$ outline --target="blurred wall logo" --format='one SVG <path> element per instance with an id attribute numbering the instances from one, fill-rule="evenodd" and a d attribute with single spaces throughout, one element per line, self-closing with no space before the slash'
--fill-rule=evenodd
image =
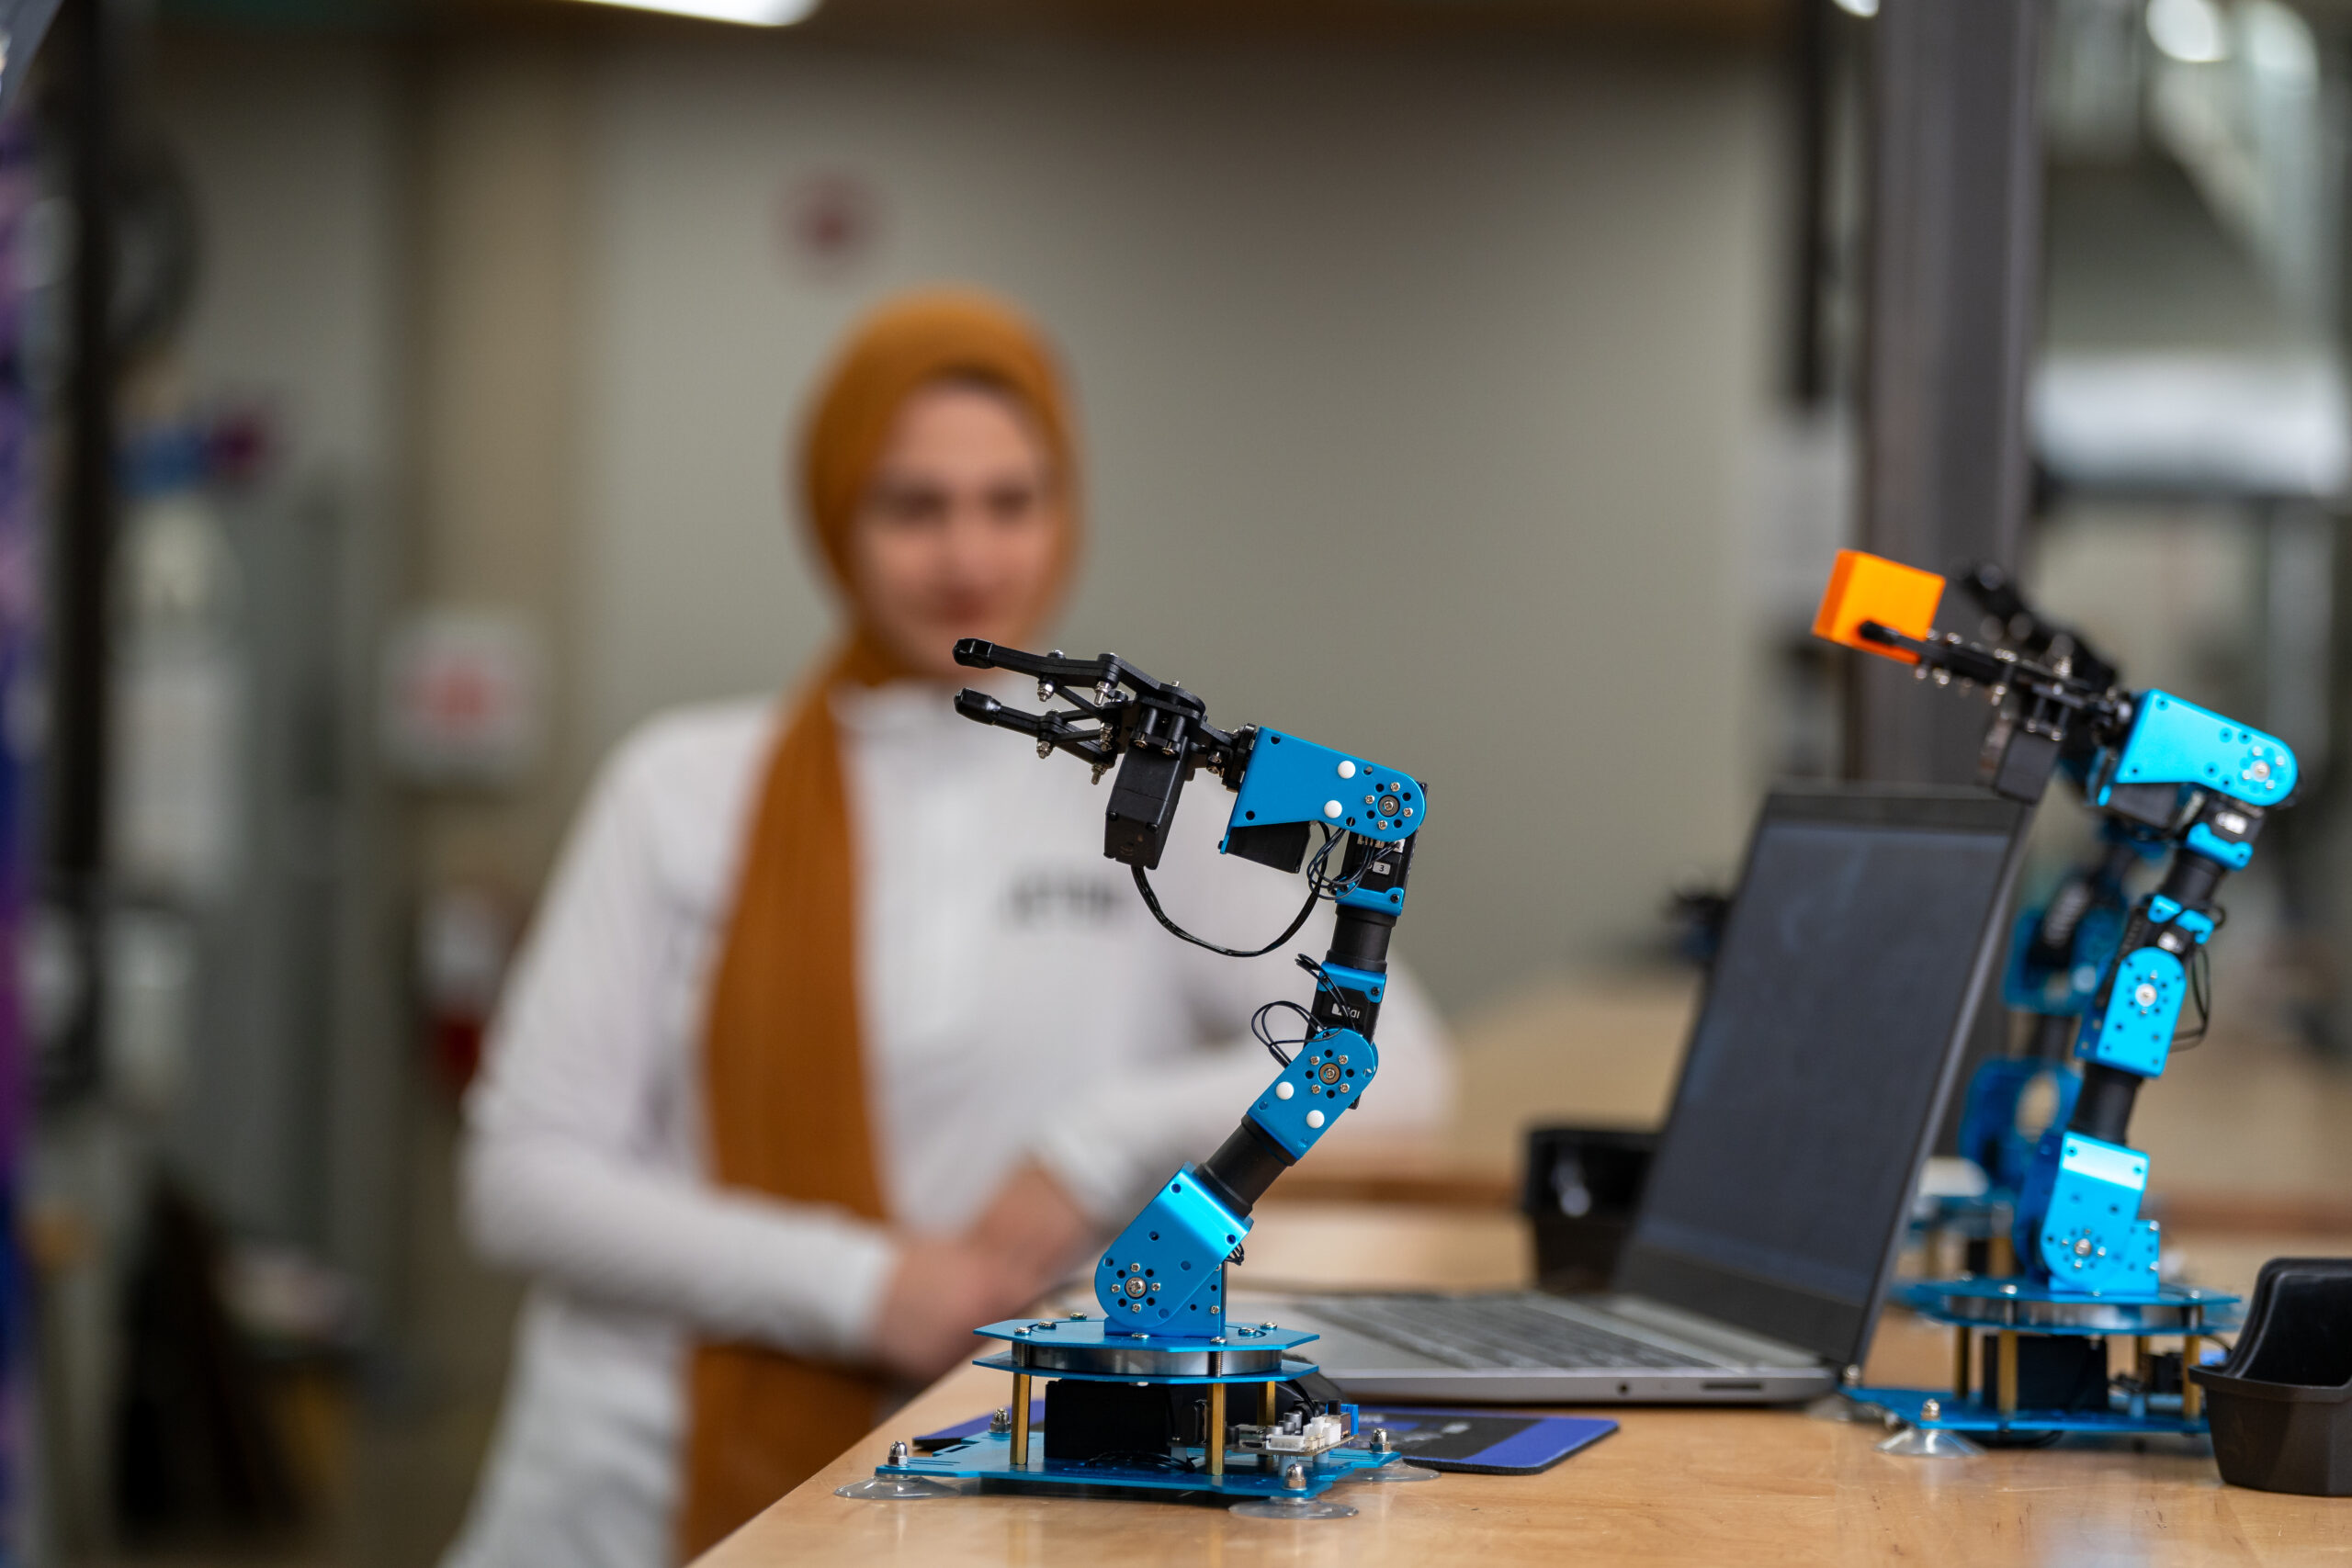
<path id="1" fill-rule="evenodd" d="M 517 784 L 537 761 L 544 735 L 545 668 L 538 637 L 521 617 L 503 611 L 440 609 L 422 612 L 395 633 L 385 663 L 382 730 L 388 759 L 408 782 L 430 787 L 501 788 Z"/>
<path id="2" fill-rule="evenodd" d="M 797 270 L 821 278 L 838 278 L 859 270 L 880 248 L 883 207 L 874 186 L 857 175 L 835 170 L 804 176 L 788 186 L 781 205 L 781 238 L 788 258 Z"/>

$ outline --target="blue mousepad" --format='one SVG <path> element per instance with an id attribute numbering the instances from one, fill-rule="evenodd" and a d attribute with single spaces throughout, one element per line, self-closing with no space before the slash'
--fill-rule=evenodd
<path id="1" fill-rule="evenodd" d="M 1618 1428 L 1617 1421 L 1603 1418 L 1509 1415 L 1488 1410 L 1460 1410 L 1385 1405 L 1359 1409 L 1358 1430 L 1366 1433 L 1374 1427 L 1386 1427 L 1396 1448 L 1409 1461 L 1433 1469 L 1503 1474 L 1537 1473 Z M 990 1416 L 981 1416 L 910 1439 L 914 1450 L 927 1452 L 986 1432 Z M 1042 1430 L 1046 1404 L 1042 1398 L 1032 1401 L 1032 1424 Z"/>
<path id="2" fill-rule="evenodd" d="M 1488 1410 L 1428 1408 L 1384 1404 L 1359 1408 L 1358 1430 L 1385 1427 L 1396 1449 L 1411 1462 L 1436 1470 L 1502 1474 L 1530 1474 L 1543 1471 L 1619 1428 L 1616 1420 L 1593 1417 L 1514 1415 Z"/>

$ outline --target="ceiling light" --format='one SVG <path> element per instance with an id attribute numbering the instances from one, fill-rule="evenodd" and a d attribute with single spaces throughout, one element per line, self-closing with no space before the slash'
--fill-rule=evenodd
<path id="1" fill-rule="evenodd" d="M 752 26 L 775 27 L 800 22 L 815 10 L 820 0 L 589 0 L 594 3 L 684 16 L 708 20 Z"/>
<path id="2" fill-rule="evenodd" d="M 2218 62 L 2229 54 L 2227 22 L 2213 0 L 2150 0 L 2145 15 L 2146 30 L 2157 50 L 2175 61 L 2195 64 Z"/>
<path id="3" fill-rule="evenodd" d="M 1879 0 L 1835 0 L 1838 6 L 1851 15 L 1865 18 L 1874 17 L 1879 9 Z"/>

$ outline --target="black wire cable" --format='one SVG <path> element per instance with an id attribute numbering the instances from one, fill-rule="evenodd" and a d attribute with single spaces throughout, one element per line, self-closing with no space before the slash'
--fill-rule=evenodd
<path id="1" fill-rule="evenodd" d="M 2203 1042 L 2209 1031 L 2211 1012 L 2211 951 L 2200 946 L 2192 956 L 2187 969 L 2188 984 L 2191 999 L 2199 1013 L 2199 1022 L 2194 1030 L 2176 1034 L 2170 1047 L 2175 1053 L 2193 1049 Z"/>
<path id="2" fill-rule="evenodd" d="M 1257 1009 L 1250 1020 L 1250 1032 L 1282 1066 L 1288 1066 L 1293 1059 L 1282 1047 L 1304 1045 L 1312 1038 L 1315 1026 L 1312 1013 L 1302 1005 L 1285 998 L 1269 1002 Z M 1295 1013 L 1302 1021 L 1308 1032 L 1298 1037 L 1275 1037 L 1266 1021 L 1269 1015 L 1279 1010 Z"/>
<path id="3" fill-rule="evenodd" d="M 2193 1031 L 2177 1033 L 2169 1048 L 2174 1052 L 2193 1049 L 2204 1041 L 2210 1029 L 2212 995 L 2211 946 L 2199 943 L 2186 966 L 2190 998 L 2199 1014 L 2199 1023 Z M 2207 941 L 2227 922 L 2225 908 L 2216 906 L 2209 912 L 2213 919 L 2213 932 L 2209 932 Z"/>
<path id="4" fill-rule="evenodd" d="M 1199 938 L 1174 922 L 1163 910 L 1141 864 L 1131 866 L 1133 879 L 1148 908 L 1165 930 L 1188 942 L 1224 956 L 1247 959 L 1264 955 L 1290 942 L 1310 919 L 1317 902 L 1328 890 L 1348 888 L 1355 884 L 1326 884 L 1320 873 L 1340 835 L 1326 828 L 1324 840 L 1306 868 L 1310 892 L 1297 915 L 1282 933 L 1261 948 L 1247 951 L 1227 948 Z"/>

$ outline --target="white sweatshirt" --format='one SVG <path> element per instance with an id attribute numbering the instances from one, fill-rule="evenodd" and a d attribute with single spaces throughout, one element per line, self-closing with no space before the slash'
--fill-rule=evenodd
<path id="1" fill-rule="evenodd" d="M 501 1428 L 450 1568 L 655 1568 L 671 1561 L 684 1430 L 683 1352 L 693 1337 L 748 1339 L 821 1357 L 859 1358 L 896 1257 L 887 1232 L 837 1210 L 720 1190 L 707 1183 L 699 1094 L 703 1010 L 780 710 L 763 701 L 686 710 L 650 722 L 609 759 L 574 829 L 493 1024 L 483 1074 L 466 1102 L 465 1219 L 482 1253 L 533 1276 Z M 1080 764 L 956 716 L 943 687 L 910 682 L 836 698 L 857 855 L 859 982 L 870 1116 L 884 1199 L 898 1227 L 951 1233 L 967 1225 L 1024 1156 L 1040 1160 L 1108 1233 L 1181 1161 L 1206 1157 L 1275 1070 L 1245 1030 L 1258 1004 L 1312 993 L 1292 953 L 1323 953 L 1329 907 L 1275 954 L 1237 962 L 1182 942 L 1153 922 L 1123 868 L 1101 853 L 1104 797 Z M 1156 886 L 1170 918 L 1225 947 L 1260 946 L 1285 927 L 1305 896 L 1305 880 L 1215 852 L 1232 797 L 1205 773 L 1189 785 Z M 1396 974 L 1383 1010 L 1381 1081 L 1326 1142 L 1436 1125 L 1448 1111 L 1452 1077 L 1439 1023 L 1408 975 Z M 1007 682 L 1000 696 L 1026 704 L 1035 692 Z"/>

